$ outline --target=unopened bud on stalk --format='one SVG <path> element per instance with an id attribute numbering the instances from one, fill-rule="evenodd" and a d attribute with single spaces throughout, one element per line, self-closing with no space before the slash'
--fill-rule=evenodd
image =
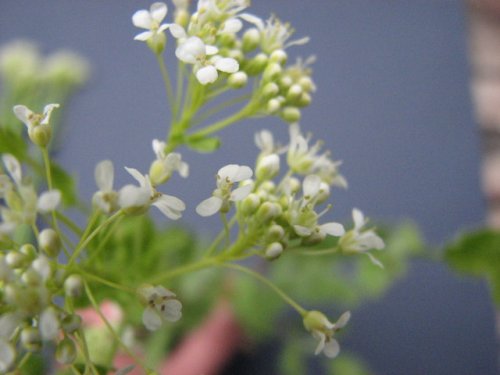
<path id="1" fill-rule="evenodd" d="M 307 76 L 304 76 L 300 78 L 298 82 L 301 87 L 302 87 L 304 91 L 309 92 L 313 91 L 315 90 L 315 86 L 311 78 Z"/>
<path id="2" fill-rule="evenodd" d="M 228 79 L 228 83 L 231 88 L 236 89 L 242 88 L 246 85 L 248 81 L 248 77 L 246 73 L 242 71 L 240 71 L 229 75 Z"/>
<path id="3" fill-rule="evenodd" d="M 281 65 L 285 64 L 287 60 L 287 54 L 284 50 L 280 49 L 273 51 L 270 56 L 270 61 L 278 63 Z"/>
<path id="4" fill-rule="evenodd" d="M 281 255 L 283 251 L 283 247 L 281 243 L 278 242 L 274 242 L 267 246 L 265 253 L 265 255 L 268 260 L 272 260 L 277 259 Z"/>
<path id="5" fill-rule="evenodd" d="M 52 228 L 48 228 L 41 231 L 38 237 L 38 242 L 40 249 L 46 253 L 50 257 L 56 257 L 59 253 L 61 247 L 61 243 L 58 234 Z"/>
<path id="6" fill-rule="evenodd" d="M 293 84 L 288 90 L 288 91 L 286 95 L 286 99 L 290 101 L 295 101 L 298 99 L 299 99 L 303 92 L 303 90 L 301 86 L 297 84 Z"/>
<path id="7" fill-rule="evenodd" d="M 256 214 L 256 215 L 258 219 L 259 220 L 263 222 L 267 222 L 277 217 L 282 213 L 282 209 L 281 208 L 278 204 L 267 201 L 262 204 L 259 208 Z"/>
<path id="8" fill-rule="evenodd" d="M 27 264 L 27 260 L 28 260 L 26 255 L 17 251 L 11 251 L 5 256 L 5 260 L 8 266 L 9 266 L 13 269 L 20 268 Z"/>
<path id="9" fill-rule="evenodd" d="M 294 107 L 289 106 L 284 108 L 282 112 L 282 116 L 285 121 L 290 123 L 294 123 L 299 121 L 301 117 L 301 113 L 299 109 L 295 107 Z"/>
<path id="10" fill-rule="evenodd" d="M 282 68 L 280 64 L 278 63 L 271 63 L 269 64 L 268 64 L 263 73 L 263 80 L 266 81 L 273 81 L 277 79 L 282 72 Z"/>
<path id="11" fill-rule="evenodd" d="M 43 148 L 47 146 L 50 142 L 52 137 L 52 131 L 51 127 L 47 124 L 40 124 L 29 129 L 28 132 L 29 137 L 34 144 L 38 146 Z"/>
<path id="12" fill-rule="evenodd" d="M 37 254 L 37 252 L 35 248 L 32 244 L 25 244 L 20 247 L 19 252 L 23 254 L 27 257 L 27 260 L 32 260 L 36 258 Z"/>
<path id="13" fill-rule="evenodd" d="M 259 196 L 254 193 L 252 193 L 242 200 L 240 208 L 241 211 L 244 216 L 248 216 L 253 214 L 257 210 L 259 206 L 261 201 L 259 197 Z"/>
<path id="14" fill-rule="evenodd" d="M 258 29 L 254 28 L 249 28 L 243 35 L 242 39 L 243 43 L 242 44 L 242 48 L 245 53 L 249 52 L 253 50 L 257 47 L 260 42 L 260 33 Z"/>
<path id="15" fill-rule="evenodd" d="M 268 61 L 268 56 L 263 53 L 259 53 L 254 57 L 250 60 L 245 63 L 244 65 L 244 69 L 250 76 L 256 75 L 263 71 L 266 66 Z"/>
<path id="16" fill-rule="evenodd" d="M 148 46 L 155 54 L 159 54 L 162 53 L 165 47 L 166 43 L 166 35 L 163 33 L 154 33 L 154 35 L 148 39 L 147 40 L 146 42 Z"/>
<path id="17" fill-rule="evenodd" d="M 303 107 L 309 106 L 312 100 L 311 95 L 305 92 L 304 91 L 296 103 L 298 106 Z"/>
<path id="18" fill-rule="evenodd" d="M 61 325 L 63 329 L 66 333 L 72 333 L 78 330 L 81 326 L 81 324 L 82 320 L 80 316 L 75 314 L 73 314 L 64 317 L 61 322 Z"/>
<path id="19" fill-rule="evenodd" d="M 67 278 L 66 279 L 64 283 L 64 288 L 66 296 L 70 297 L 75 298 L 79 297 L 82 293 L 83 287 L 83 282 L 81 276 L 74 274 L 75 275 L 71 275 Z"/>
<path id="20" fill-rule="evenodd" d="M 270 83 L 265 84 L 262 89 L 262 97 L 265 98 L 271 98 L 276 96 L 279 92 L 279 87 L 276 83 L 272 82 L 268 82 Z"/>
<path id="21" fill-rule="evenodd" d="M 272 241 L 278 241 L 282 239 L 284 237 L 285 233 L 284 229 L 281 225 L 275 224 L 273 224 L 269 229 L 267 233 L 267 240 Z"/>
<path id="22" fill-rule="evenodd" d="M 277 112 L 281 107 L 281 104 L 279 100 L 275 98 L 268 100 L 266 108 L 268 113 L 272 114 Z"/>
<path id="23" fill-rule="evenodd" d="M 276 176 L 279 172 L 280 166 L 280 160 L 278 154 L 271 154 L 260 158 L 257 164 L 256 169 L 256 174 L 257 180 L 267 180 L 271 179 Z"/>
<path id="24" fill-rule="evenodd" d="M 71 364 L 75 361 L 77 356 L 77 352 L 75 344 L 71 339 L 65 338 L 57 345 L 56 354 L 55 356 L 57 361 L 62 364 L 66 364 L 67 365 Z"/>
<path id="25" fill-rule="evenodd" d="M 42 345 L 40 334 L 38 329 L 33 327 L 27 327 L 22 330 L 20 340 L 23 347 L 25 349 L 28 351 L 33 352 L 37 351 L 41 349 Z"/>

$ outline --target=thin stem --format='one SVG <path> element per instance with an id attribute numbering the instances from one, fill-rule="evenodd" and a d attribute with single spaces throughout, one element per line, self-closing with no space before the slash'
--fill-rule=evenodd
<path id="1" fill-rule="evenodd" d="M 102 284 L 118 290 L 134 294 L 136 291 L 136 289 L 120 284 L 114 282 L 100 277 L 100 276 L 83 271 L 79 271 L 81 275 L 88 279 L 89 279 Z"/>
<path id="2" fill-rule="evenodd" d="M 226 247 L 229 247 L 230 243 L 230 231 L 228 223 L 226 214 L 225 213 L 221 213 L 221 219 L 223 223 L 224 229 L 224 233 L 226 245 Z"/>
<path id="3" fill-rule="evenodd" d="M 164 81 L 168 101 L 171 108 L 173 110 L 175 103 L 173 91 L 171 82 L 169 74 L 166 66 L 162 56 L 161 54 L 156 54 L 156 56 L 160 69 L 162 77 Z"/>
<path id="4" fill-rule="evenodd" d="M 303 308 L 295 301 L 290 297 L 282 290 L 272 282 L 268 279 L 260 274 L 246 267 L 242 266 L 238 264 L 230 263 L 222 263 L 217 265 L 221 267 L 237 270 L 241 272 L 245 273 L 255 278 L 265 284 L 278 294 L 281 298 L 297 311 L 303 317 L 307 312 L 307 310 Z"/>
<path id="5" fill-rule="evenodd" d="M 225 231 L 221 230 L 217 236 L 215 238 L 211 244 L 207 249 L 203 257 L 206 258 L 212 255 L 215 251 L 220 242 L 222 241 L 225 235 Z M 227 227 L 231 228 L 236 222 L 236 216 L 233 216 L 229 222 Z"/>
<path id="6" fill-rule="evenodd" d="M 116 213 L 109 217 L 95 229 L 86 237 L 82 237 L 80 242 L 71 257 L 68 263 L 70 265 L 76 260 L 78 256 L 81 252 L 100 231 L 121 215 L 123 215 L 123 211 L 117 211 Z"/>
<path id="7" fill-rule="evenodd" d="M 184 84 L 184 63 L 180 60 L 178 60 L 177 69 L 176 93 L 176 97 L 174 105 L 172 118 L 174 123 L 177 118 L 178 113 L 180 109 L 180 105 L 182 100 Z"/>
<path id="8" fill-rule="evenodd" d="M 165 281 L 179 276 L 186 273 L 196 271 L 217 264 L 217 260 L 214 258 L 209 258 L 207 259 L 201 259 L 200 261 L 183 266 L 178 267 L 171 271 L 157 276 L 149 280 L 149 284 L 159 284 Z"/>
<path id="9" fill-rule="evenodd" d="M 109 331 L 118 344 L 122 347 L 131 358 L 144 370 L 146 370 L 146 367 L 142 360 L 125 345 L 120 338 L 108 320 L 101 311 L 99 306 L 96 301 L 87 283 L 84 281 L 84 286 L 87 296 L 95 310 L 107 327 Z"/>
<path id="10" fill-rule="evenodd" d="M 58 220 L 59 220 L 74 233 L 79 236 L 81 236 L 83 232 L 81 228 L 72 220 L 67 216 L 60 212 L 56 211 L 55 213 Z"/>
<path id="11" fill-rule="evenodd" d="M 114 231 L 115 227 L 117 227 L 121 221 L 123 217 L 121 216 L 114 222 L 112 227 L 110 229 L 100 241 L 97 247 L 88 258 L 87 263 L 91 263 L 99 254 L 105 247 L 106 243 L 108 242 Z"/>
<path id="12" fill-rule="evenodd" d="M 340 248 L 339 246 L 334 246 L 336 247 L 326 249 L 318 250 L 291 250 L 295 253 L 301 255 L 311 256 L 315 256 L 330 255 L 338 252 Z"/>
<path id="13" fill-rule="evenodd" d="M 98 375 L 99 373 L 92 361 L 90 357 L 90 354 L 88 348 L 88 344 L 87 344 L 85 336 L 82 329 L 79 329 L 74 335 L 77 340 L 84 358 L 86 368 L 90 368 L 90 369 L 94 374 Z"/>
<path id="14" fill-rule="evenodd" d="M 209 109 L 204 113 L 199 116 L 199 117 L 195 119 L 196 123 L 200 123 L 204 121 L 208 118 L 216 114 L 225 109 L 234 105 L 242 102 L 250 98 L 251 96 L 250 94 L 246 94 L 241 96 L 240 96 L 224 102 L 219 104 L 213 108 Z"/>

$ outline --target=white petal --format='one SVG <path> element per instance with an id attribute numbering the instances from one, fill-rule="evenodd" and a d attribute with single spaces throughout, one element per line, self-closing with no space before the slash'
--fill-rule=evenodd
<path id="1" fill-rule="evenodd" d="M 249 195 L 253 188 L 253 184 L 247 184 L 249 185 L 242 186 L 232 191 L 229 199 L 232 201 L 239 201 L 243 199 Z"/>
<path id="2" fill-rule="evenodd" d="M 182 216 L 181 213 L 185 208 L 184 203 L 179 199 L 175 197 L 163 195 L 153 203 L 153 206 L 157 207 L 164 215 L 173 220 L 177 220 Z M 180 209 L 175 207 L 182 207 Z"/>
<path id="3" fill-rule="evenodd" d="M 240 31 L 243 26 L 242 21 L 236 18 L 230 18 L 224 22 L 221 32 L 228 33 L 236 33 Z"/>
<path id="4" fill-rule="evenodd" d="M 160 316 L 156 310 L 150 307 L 146 307 L 144 311 L 142 317 L 142 319 L 143 323 L 148 330 L 152 331 L 156 330 L 160 328 L 162 324 L 162 321 Z"/>
<path id="5" fill-rule="evenodd" d="M 140 33 L 135 36 L 133 40 L 146 41 L 151 38 L 154 34 L 152 31 L 147 31 Z"/>
<path id="6" fill-rule="evenodd" d="M 165 157 L 165 151 L 166 143 L 161 141 L 157 139 L 154 139 L 152 142 L 152 146 L 153 150 L 159 160 L 166 158 Z"/>
<path id="7" fill-rule="evenodd" d="M 242 13 L 238 16 L 242 19 L 257 26 L 258 29 L 261 30 L 264 28 L 264 24 L 263 20 L 259 17 L 248 13 Z"/>
<path id="8" fill-rule="evenodd" d="M 311 229 L 308 228 L 303 226 L 298 225 L 294 225 L 293 227 L 297 235 L 302 236 L 308 236 L 312 233 Z"/>
<path id="9" fill-rule="evenodd" d="M 217 173 L 218 177 L 222 180 L 230 179 L 228 180 L 230 181 L 234 181 L 233 179 L 237 174 L 239 170 L 240 166 L 236 164 L 229 164 L 219 169 Z"/>
<path id="10" fill-rule="evenodd" d="M 114 177 L 114 170 L 113 163 L 109 160 L 103 160 L 96 165 L 95 172 L 94 174 L 96 183 L 100 191 L 107 192 L 112 191 L 113 187 Z"/>
<path id="11" fill-rule="evenodd" d="M 16 354 L 14 347 L 7 341 L 3 339 L 0 339 L 0 373 L 5 373 L 10 369 L 14 362 Z"/>
<path id="12" fill-rule="evenodd" d="M 219 211 L 221 207 L 223 202 L 221 198 L 213 196 L 201 202 L 196 208 L 196 212 L 201 216 L 205 217 L 213 215 Z"/>
<path id="13" fill-rule="evenodd" d="M 43 340 L 53 340 L 57 337 L 59 330 L 59 321 L 57 317 L 57 314 L 54 308 L 49 307 L 44 310 L 40 316 L 40 333 Z"/>
<path id="14" fill-rule="evenodd" d="M 5 166 L 5 167 L 14 181 L 19 185 L 21 182 L 22 177 L 22 173 L 21 166 L 19 162 L 13 155 L 9 154 L 4 154 L 2 157 L 3 162 Z"/>
<path id="15" fill-rule="evenodd" d="M 234 73 L 238 71 L 239 69 L 239 65 L 237 61 L 235 59 L 231 58 L 220 58 L 215 62 L 215 66 L 217 70 L 222 71 L 228 73 Z"/>
<path id="16" fill-rule="evenodd" d="M 196 63 L 198 59 L 201 59 L 205 57 L 205 45 L 201 39 L 197 37 L 190 37 L 178 46 L 176 50 L 176 54 L 177 58 L 186 63 L 192 64 Z"/>
<path id="17" fill-rule="evenodd" d="M 319 192 L 321 186 L 321 182 L 322 182 L 320 177 L 316 175 L 309 175 L 304 179 L 303 184 L 303 191 L 304 197 L 314 198 Z"/>
<path id="18" fill-rule="evenodd" d="M 59 104 L 53 103 L 55 104 L 49 104 L 44 107 L 43 114 L 43 120 L 39 123 L 44 124 L 48 124 L 49 122 L 52 111 L 56 108 L 59 108 Z"/>
<path id="19" fill-rule="evenodd" d="M 313 334 L 314 337 L 319 340 L 318 344 L 315 350 L 315 355 L 317 355 L 321 352 L 322 352 L 325 346 L 326 337 L 324 333 L 318 331 L 314 331 Z"/>
<path id="20" fill-rule="evenodd" d="M 213 65 L 209 65 L 200 69 L 196 72 L 196 76 L 198 80 L 202 85 L 206 85 L 206 84 L 215 82 L 218 78 L 218 74 L 216 69 Z"/>
<path id="21" fill-rule="evenodd" d="M 249 179 L 252 177 L 253 173 L 252 169 L 250 167 L 246 166 L 239 166 L 239 169 L 238 169 L 236 174 L 232 177 L 231 181 L 234 182 L 238 182 Z"/>
<path id="22" fill-rule="evenodd" d="M 176 294 L 171 291 L 160 285 L 153 287 L 151 291 L 150 290 L 151 295 L 153 292 L 162 297 L 176 297 Z"/>
<path id="23" fill-rule="evenodd" d="M 147 180 L 148 178 L 142 174 L 136 169 L 135 168 L 131 168 L 125 167 L 126 171 L 143 187 L 147 186 Z"/>
<path id="24" fill-rule="evenodd" d="M 359 230 L 365 223 L 364 215 L 363 214 L 359 209 L 355 208 L 353 208 L 352 213 L 355 229 L 357 229 Z"/>
<path id="25" fill-rule="evenodd" d="M 119 205 L 121 208 L 140 207 L 144 206 L 149 203 L 150 196 L 150 192 L 146 189 L 142 187 L 138 187 L 133 185 L 126 185 L 120 189 L 118 199 Z"/>
<path id="26" fill-rule="evenodd" d="M 33 114 L 33 113 L 30 109 L 23 105 L 17 105 L 13 107 L 13 111 L 17 118 L 22 122 L 28 127 L 32 126 L 31 119 L 30 119 Z"/>
<path id="27" fill-rule="evenodd" d="M 344 235 L 345 231 L 343 225 L 339 223 L 331 222 L 320 225 L 319 230 L 320 228 L 320 232 L 328 234 L 328 235 L 338 237 Z"/>
<path id="28" fill-rule="evenodd" d="M 216 46 L 210 45 L 205 45 L 205 54 L 209 56 L 217 54 L 219 50 L 218 49 Z"/>
<path id="29" fill-rule="evenodd" d="M 349 321 L 351 317 L 351 315 L 350 311 L 347 311 L 342 314 L 334 325 L 335 329 L 340 329 L 346 326 L 346 325 Z"/>
<path id="30" fill-rule="evenodd" d="M 151 17 L 159 23 L 163 22 L 162 21 L 165 17 L 167 15 L 168 9 L 166 4 L 162 2 L 156 2 L 151 5 L 150 10 Z"/>
<path id="31" fill-rule="evenodd" d="M 170 27 L 170 24 L 164 24 L 160 25 L 156 32 L 158 34 L 162 33 L 163 32 Z"/>
<path id="32" fill-rule="evenodd" d="M 358 241 L 360 245 L 366 249 L 375 249 L 379 250 L 384 249 L 385 245 L 382 239 L 376 235 L 372 230 L 362 233 L 357 237 L 357 241 Z"/>
<path id="33" fill-rule="evenodd" d="M 56 209 L 59 204 L 61 200 L 61 191 L 54 189 L 42 193 L 38 199 L 37 206 L 38 211 L 42 213 L 47 213 L 52 211 Z"/>
<path id="34" fill-rule="evenodd" d="M 255 134 L 255 143 L 260 150 L 266 153 L 269 153 L 273 151 L 274 147 L 274 143 L 273 136 L 271 132 L 267 130 L 263 130 Z"/>
<path id="35" fill-rule="evenodd" d="M 139 28 L 150 29 L 152 25 L 152 19 L 150 14 L 149 11 L 145 10 L 139 10 L 134 13 L 132 17 L 132 21 L 134 25 L 134 26 L 139 27 Z"/>
<path id="36" fill-rule="evenodd" d="M 178 39 L 187 37 L 187 35 L 183 27 L 177 24 L 173 23 L 169 25 L 169 28 L 170 32 L 174 38 Z"/>
<path id="37" fill-rule="evenodd" d="M 367 252 L 366 254 L 369 258 L 372 263 L 377 266 L 381 268 L 382 269 L 384 269 L 384 267 L 383 263 L 370 253 Z"/>
<path id="38" fill-rule="evenodd" d="M 164 307 L 163 316 L 167 321 L 173 322 L 177 321 L 181 318 L 182 314 L 181 309 L 182 309 L 182 305 L 179 300 L 173 299 L 172 300 L 168 300 L 164 303 Z"/>
<path id="39" fill-rule="evenodd" d="M 340 347 L 338 343 L 335 339 L 329 339 L 331 340 L 327 341 L 323 349 L 323 353 L 329 358 L 334 358 L 338 355 L 340 351 Z"/>

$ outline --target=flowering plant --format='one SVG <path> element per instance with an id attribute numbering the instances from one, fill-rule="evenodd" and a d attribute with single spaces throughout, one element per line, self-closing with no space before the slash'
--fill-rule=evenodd
<path id="1" fill-rule="evenodd" d="M 109 159 L 98 163 L 94 171 L 97 189 L 90 203 L 77 198 L 72 178 L 53 161 L 58 116 L 71 90 L 83 82 L 87 65 L 70 63 L 72 69 L 59 69 L 52 79 L 39 85 L 60 81 L 58 104 L 47 97 L 12 103 L 12 110 L 1 119 L 0 220 L 0 373 L 22 369 L 34 354 L 52 346 L 56 362 L 75 373 L 96 373 L 117 370 L 122 375 L 133 371 L 131 365 L 115 369 L 113 360 L 118 352 L 126 352 L 144 372 L 152 373 L 156 357 L 149 361 L 135 350 L 145 337 L 143 330 L 167 332 L 146 346 L 148 354 L 160 350 L 163 356 L 166 342 L 172 342 L 174 327 L 187 319 L 188 325 L 199 320 L 195 315 L 220 298 L 221 290 L 234 301 L 243 321 L 259 309 L 248 302 L 251 294 L 241 280 L 228 287 L 227 271 L 241 273 L 267 288 L 300 315 L 306 331 L 316 339 L 316 353 L 335 358 L 341 350 L 335 336 L 347 325 L 351 314 L 345 311 L 334 324 L 322 312 L 304 307 L 282 287 L 293 282 L 289 272 L 276 271 L 274 279 L 248 265 L 265 264 L 266 269 L 305 268 L 318 258 L 364 254 L 372 266 L 383 268 L 383 263 L 373 253 L 386 245 L 358 208 L 352 211 L 353 225 L 347 228 L 336 220 L 328 203 L 333 188 L 347 188 L 339 163 L 300 127 L 301 110 L 310 104 L 315 89 L 311 67 L 314 57 L 289 63 L 287 48 L 307 43 L 307 38 L 292 39 L 293 29 L 275 17 L 265 20 L 246 12 L 248 5 L 246 0 L 199 0 L 192 13 L 187 0 L 174 1 L 173 22 L 163 23 L 168 13 L 167 4 L 158 2 L 133 14 L 132 23 L 143 30 L 134 38 L 146 44 L 158 61 L 171 115 L 166 134 L 152 141 L 154 157 L 147 172 L 124 167 L 136 183 L 114 188 L 115 167 Z M 214 186 L 206 190 L 207 198 L 196 204 L 185 203 L 180 194 L 170 195 L 167 185 L 171 178 L 188 178 L 191 170 L 179 151 L 183 145 L 197 152 L 215 152 L 220 145 L 219 132 L 248 118 L 279 116 L 288 128 L 289 140 L 280 144 L 268 129 L 257 132 L 254 139 L 259 152 L 253 167 L 232 162 L 217 169 Z M 210 244 L 196 244 L 183 229 L 159 230 L 147 215 L 153 205 L 169 220 L 179 220 L 186 209 L 194 208 L 201 217 L 219 215 L 222 229 Z M 105 333 L 95 333 L 82 321 L 80 309 L 91 305 L 105 325 Z M 126 314 L 115 322 L 104 313 L 100 302 L 112 298 Z M 4 75 L 12 80 L 20 68 L 8 60 L 19 50 L 3 55 Z M 172 82 L 164 54 L 174 52 L 178 60 L 176 82 Z M 17 78 L 32 84 L 41 73 L 28 65 L 29 74 Z M 67 208 L 80 208 L 80 218 L 74 219 Z M 234 111 L 223 119 L 215 119 L 222 110 Z M 101 348 L 98 342 L 112 343 Z"/>

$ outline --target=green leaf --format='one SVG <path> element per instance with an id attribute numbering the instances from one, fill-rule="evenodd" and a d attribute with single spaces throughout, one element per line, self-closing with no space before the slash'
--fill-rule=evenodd
<path id="1" fill-rule="evenodd" d="M 302 375 L 307 373 L 307 364 L 303 349 L 302 342 L 299 337 L 291 337 L 284 341 L 284 348 L 281 354 L 279 364 L 281 373 L 289 375 Z"/>
<path id="2" fill-rule="evenodd" d="M 201 138 L 189 137 L 187 140 L 187 146 L 196 151 L 202 153 L 210 153 L 216 151 L 220 147 L 221 143 L 220 138 L 214 137 L 209 138 L 205 137 Z"/>
<path id="3" fill-rule="evenodd" d="M 445 247 L 445 261 L 452 267 L 461 272 L 476 276 L 486 277 L 492 285 L 494 298 L 497 305 L 500 305 L 500 233 L 492 230 L 485 229 L 463 235 L 458 239 Z"/>
<path id="4" fill-rule="evenodd" d="M 361 359 L 356 356 L 351 354 L 341 353 L 341 355 L 333 360 L 329 364 L 329 375 L 370 375 L 371 372 L 366 365 Z"/>
<path id="5" fill-rule="evenodd" d="M 13 155 L 21 161 L 24 161 L 27 155 L 27 143 L 23 138 L 21 134 L 16 133 L 8 128 L 4 128 L 0 127 L 0 154 L 9 153 Z"/>

